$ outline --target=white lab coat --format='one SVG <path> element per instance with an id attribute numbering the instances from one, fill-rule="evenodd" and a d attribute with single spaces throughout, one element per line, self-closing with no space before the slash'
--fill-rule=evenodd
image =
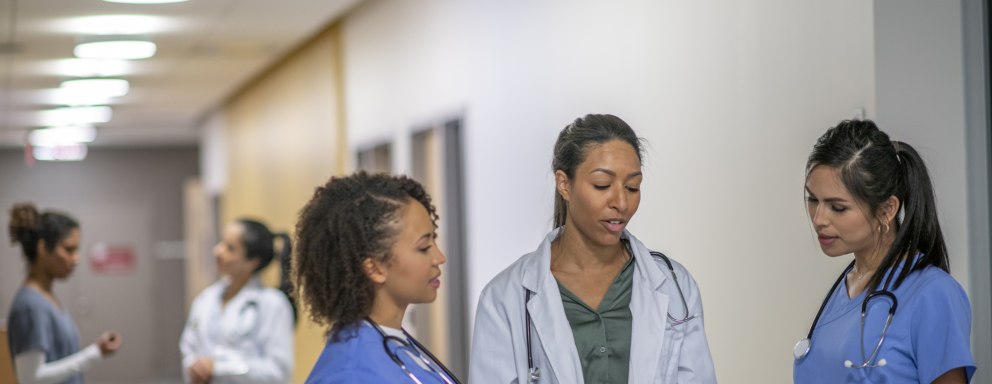
<path id="1" fill-rule="evenodd" d="M 183 375 L 185 382 L 189 383 L 188 369 L 199 357 L 212 357 L 214 361 L 214 384 L 233 383 L 288 383 L 291 379 L 294 357 L 294 330 L 292 309 L 285 295 L 276 289 L 264 287 L 256 275 L 222 308 L 222 294 L 229 284 L 224 278 L 208 287 L 196 297 L 192 305 L 189 318 L 181 338 L 180 347 L 183 357 Z"/>
<path id="2" fill-rule="evenodd" d="M 527 305 L 532 320 L 531 337 L 534 365 L 540 369 L 540 383 L 583 383 L 582 369 L 572 332 L 564 310 L 559 289 L 550 269 L 550 247 L 558 232 L 557 228 L 549 234 L 536 251 L 522 257 L 495 277 L 482 291 L 475 319 L 469 383 L 527 383 L 528 373 L 524 301 L 527 289 L 533 293 Z M 698 317 L 675 327 L 667 321 L 666 311 L 680 318 L 685 312 L 667 265 L 651 256 L 647 247 L 625 230 L 622 236 L 630 240 L 635 266 L 630 307 L 632 318 L 629 383 L 716 383 L 715 373 L 704 330 L 701 300 L 697 284 L 682 265 L 672 262 L 691 313 Z"/>

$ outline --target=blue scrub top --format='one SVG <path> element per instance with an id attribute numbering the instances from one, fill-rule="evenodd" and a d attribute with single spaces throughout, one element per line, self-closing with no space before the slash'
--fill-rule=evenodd
<path id="1" fill-rule="evenodd" d="M 860 340 L 861 309 L 867 290 L 853 299 L 848 298 L 846 280 L 832 293 L 811 339 L 811 348 L 808 354 L 794 363 L 794 383 L 929 383 L 950 370 L 965 366 L 969 382 L 976 369 L 970 349 L 971 310 L 967 296 L 959 284 L 946 272 L 936 267 L 930 266 L 922 270 L 911 273 L 894 293 L 898 301 L 897 308 L 880 350 L 872 365 L 882 358 L 886 360 L 886 366 L 858 369 L 845 367 L 844 362 L 849 359 L 856 367 L 863 361 Z M 876 296 L 869 302 L 865 324 L 864 353 L 867 359 L 878 342 L 892 302 L 886 297 Z"/>
<path id="2" fill-rule="evenodd" d="M 356 328 L 348 328 L 341 331 L 340 340 L 336 341 L 329 340 L 306 381 L 307 384 L 370 383 L 412 383 L 413 381 L 386 352 L 383 343 L 384 337 L 370 325 L 364 321 Z M 422 368 L 402 350 L 396 354 L 403 360 L 408 370 L 423 383 L 445 383 L 438 375 Z M 396 352 L 397 343 L 390 343 L 391 349 Z"/>

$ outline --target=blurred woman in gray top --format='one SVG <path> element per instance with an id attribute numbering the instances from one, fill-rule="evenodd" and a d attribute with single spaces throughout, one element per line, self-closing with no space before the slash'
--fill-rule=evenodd
<path id="1" fill-rule="evenodd" d="M 26 281 L 16 294 L 9 313 L 8 324 L 10 352 L 14 359 L 18 382 L 22 384 L 49 383 L 83 383 L 82 373 L 103 358 L 112 354 L 121 346 L 121 337 L 115 332 L 105 332 L 92 344 L 81 350 L 78 331 L 69 313 L 53 293 L 53 282 L 58 279 L 63 280 L 70 276 L 79 259 L 80 231 L 78 223 L 73 219 L 63 214 L 55 212 L 40 213 L 32 203 L 16 204 L 10 211 L 9 233 L 13 243 L 20 243 L 28 268 Z"/>

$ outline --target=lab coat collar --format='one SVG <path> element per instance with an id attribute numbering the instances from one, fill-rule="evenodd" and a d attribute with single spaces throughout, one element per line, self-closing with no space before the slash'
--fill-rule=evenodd
<path id="1" fill-rule="evenodd" d="M 549 360 L 552 372 L 541 372 L 543 378 L 554 377 L 558 383 L 577 383 L 582 381 L 582 371 L 574 338 L 565 313 L 557 283 L 550 272 L 550 249 L 552 241 L 558 236 L 560 229 L 556 229 L 547 235 L 532 257 L 526 258 L 521 281 L 524 289 L 534 293 L 525 305 L 534 325 L 533 334 L 540 342 L 533 342 L 533 352 L 536 357 L 543 353 Z M 553 344 L 550 348 L 545 344 Z"/>
<path id="2" fill-rule="evenodd" d="M 254 274 L 235 296 L 231 298 L 231 299 L 225 307 L 240 308 L 245 303 L 253 301 L 257 301 L 258 296 L 264 287 L 263 286 L 258 275 Z M 220 280 L 220 288 L 218 291 L 218 300 L 222 302 L 224 293 L 231 284 L 230 278 L 225 276 Z"/>
<path id="3" fill-rule="evenodd" d="M 554 344 L 555 348 L 547 353 L 553 372 L 542 372 L 542 376 L 552 374 L 561 383 L 582 382 L 582 370 L 574 340 L 561 300 L 561 295 L 556 281 L 550 271 L 551 244 L 562 230 L 558 228 L 549 233 L 537 249 L 524 262 L 521 283 L 525 289 L 534 292 L 526 306 L 534 324 L 534 332 L 541 341 L 535 344 L 534 355 L 542 352 L 538 347 L 547 349 L 546 344 Z M 668 296 L 662 292 L 662 287 L 668 277 L 661 269 L 668 267 L 662 262 L 656 261 L 646 246 L 625 230 L 620 237 L 629 240 L 635 263 L 635 280 L 630 307 L 633 316 L 629 374 L 633 383 L 652 382 L 658 370 L 665 368 L 658 363 L 660 361 L 667 323 Z M 656 367 L 651 370 L 644 367 Z"/>
<path id="4" fill-rule="evenodd" d="M 659 364 L 660 361 L 668 361 L 660 356 L 665 353 L 666 329 L 668 325 L 667 313 L 670 300 L 680 300 L 676 297 L 671 297 L 662 290 L 669 276 L 667 266 L 663 261 L 655 259 L 645 245 L 635 238 L 627 234 L 633 251 L 636 264 L 634 286 L 632 292 L 630 307 L 632 315 L 632 325 L 629 368 L 630 383 L 646 383 L 655 382 L 654 378 L 663 374 L 667 364 Z"/>
<path id="5" fill-rule="evenodd" d="M 557 294 L 557 285 L 550 271 L 551 244 L 558 236 L 562 228 L 559 227 L 551 231 L 540 245 L 533 253 L 536 257 L 531 257 L 526 260 L 523 270 L 522 285 L 532 292 L 538 293 L 542 288 L 553 287 Z M 636 267 L 636 273 L 655 290 L 659 290 L 667 279 L 668 275 L 662 271 L 647 247 L 625 229 L 621 235 L 621 238 L 628 240 L 632 249 Z M 667 269 L 667 265 L 662 265 L 663 268 Z"/>

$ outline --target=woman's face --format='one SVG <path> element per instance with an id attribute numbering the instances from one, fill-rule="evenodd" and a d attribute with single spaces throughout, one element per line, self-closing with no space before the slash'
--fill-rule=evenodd
<path id="1" fill-rule="evenodd" d="M 815 166 L 810 173 L 806 183 L 807 205 L 809 217 L 818 236 L 818 241 L 824 253 L 832 257 L 853 253 L 860 254 L 873 251 L 877 244 L 874 227 L 863 209 L 863 204 L 858 203 L 843 183 L 838 168 L 823 166 Z"/>
<path id="2" fill-rule="evenodd" d="M 640 186 L 643 178 L 640 161 L 633 147 L 625 141 L 617 139 L 598 145 L 594 145 L 587 150 L 586 159 L 576 168 L 574 177 L 570 181 L 562 170 L 556 171 L 557 190 L 567 202 L 566 231 L 577 231 L 584 239 L 600 246 L 610 246 L 618 243 L 622 232 L 638 208 L 640 200 Z"/>
<path id="3" fill-rule="evenodd" d="M 378 291 L 378 295 L 387 295 L 387 299 L 402 307 L 415 303 L 427 303 L 435 300 L 440 284 L 440 265 L 446 262 L 446 258 L 435 242 L 436 234 L 433 222 L 426 208 L 417 201 L 410 198 L 401 210 L 398 219 L 392 224 L 400 229 L 390 249 L 390 259 L 383 263 L 377 263 L 381 274 L 378 278 L 382 288 Z"/>
<path id="4" fill-rule="evenodd" d="M 78 263 L 79 259 L 78 251 L 81 239 L 81 231 L 77 228 L 73 228 L 67 236 L 54 245 L 53 249 L 49 249 L 45 246 L 43 241 L 39 240 L 39 258 L 44 264 L 44 269 L 52 278 L 63 279 L 68 278 L 72 273 Z"/>
<path id="5" fill-rule="evenodd" d="M 253 273 L 259 262 L 259 259 L 247 259 L 246 250 L 243 239 L 244 228 L 242 224 L 234 222 L 227 225 L 224 230 L 220 242 L 213 247 L 213 252 L 216 258 L 218 271 L 221 275 L 228 276 L 232 278 L 241 278 L 249 276 Z"/>

